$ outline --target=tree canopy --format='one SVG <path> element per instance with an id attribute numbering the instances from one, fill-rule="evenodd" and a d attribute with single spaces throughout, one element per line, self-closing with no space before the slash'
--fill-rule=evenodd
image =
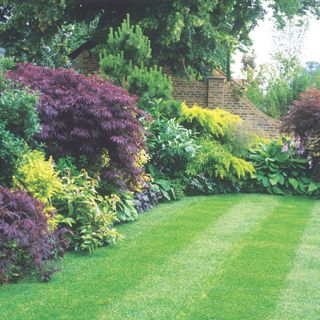
<path id="1" fill-rule="evenodd" d="M 51 0 L 44 1 L 32 0 L 1 0 L 0 5 L 0 46 L 7 48 L 8 52 L 18 58 L 25 57 L 33 61 L 41 60 L 42 55 L 49 53 L 42 48 L 52 46 L 52 42 L 59 42 L 60 38 L 68 27 L 69 36 L 63 46 L 57 46 L 56 50 L 66 54 L 84 42 L 90 39 L 90 46 L 105 42 L 108 29 L 112 26 L 118 26 L 129 12 L 133 24 L 139 24 L 145 33 L 151 40 L 153 55 L 159 64 L 166 64 L 178 69 L 183 69 L 189 72 L 197 72 L 203 75 L 209 72 L 214 67 L 219 65 L 226 70 L 228 53 L 234 49 L 238 44 L 245 44 L 249 42 L 248 34 L 264 16 L 268 5 L 279 23 L 283 22 L 284 17 L 302 16 L 308 13 L 320 16 L 320 0 L 274 0 L 270 1 L 252 0 L 153 0 Z M 75 38 L 77 31 L 81 36 Z"/>

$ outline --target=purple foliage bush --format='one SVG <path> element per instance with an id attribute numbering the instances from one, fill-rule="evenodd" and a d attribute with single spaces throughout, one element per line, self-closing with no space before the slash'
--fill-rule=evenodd
<path id="1" fill-rule="evenodd" d="M 50 232 L 48 225 L 47 218 L 43 211 L 44 205 L 21 190 L 13 192 L 0 186 L 0 284 L 9 282 L 32 272 L 36 272 L 40 275 L 40 279 L 44 281 L 49 279 L 52 273 L 57 270 L 53 263 L 53 261 L 64 253 L 63 240 L 59 241 L 59 236 L 55 233 Z"/>
<path id="2" fill-rule="evenodd" d="M 102 177 L 122 187 L 131 187 L 137 184 L 143 174 L 143 169 L 136 165 L 138 149 L 144 148 L 143 127 L 137 118 L 142 112 L 135 107 L 135 98 L 130 97 L 126 90 L 115 86 L 98 77 L 88 77 L 79 74 L 74 71 L 61 68 L 56 70 L 44 67 L 34 66 L 30 64 L 18 63 L 13 71 L 7 72 L 7 78 L 41 92 L 38 108 L 42 129 L 37 138 L 46 144 L 48 153 L 57 158 L 65 156 L 72 156 L 78 159 L 82 155 L 86 156 L 90 164 L 100 163 L 104 153 L 108 155 L 108 166 L 102 173 Z"/>
<path id="3" fill-rule="evenodd" d="M 296 142 L 300 145 L 300 149 L 309 156 L 310 167 L 312 167 L 315 178 L 320 181 L 320 89 L 309 89 L 300 95 L 299 100 L 293 102 L 293 105 L 286 116 L 282 120 L 282 132 L 289 134 L 293 134 L 296 138 Z"/>

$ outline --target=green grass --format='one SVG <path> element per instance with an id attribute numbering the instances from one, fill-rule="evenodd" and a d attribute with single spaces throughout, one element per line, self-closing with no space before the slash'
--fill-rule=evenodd
<path id="1" fill-rule="evenodd" d="M 264 195 L 228 195 L 224 196 L 187 198 L 179 202 L 162 205 L 149 213 L 141 216 L 138 222 L 121 226 L 120 230 L 127 238 L 118 244 L 101 249 L 90 256 L 68 254 L 63 263 L 63 270 L 54 276 L 50 283 L 44 284 L 31 279 L 0 288 L 0 320 L 91 319 L 123 320 L 128 319 L 153 320 L 188 319 L 192 320 L 235 319 L 244 320 L 259 319 L 320 319 L 320 202 L 300 197 L 279 197 Z"/>

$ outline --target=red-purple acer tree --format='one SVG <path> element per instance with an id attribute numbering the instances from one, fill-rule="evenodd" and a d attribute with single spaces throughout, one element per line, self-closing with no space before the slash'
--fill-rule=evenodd
<path id="1" fill-rule="evenodd" d="M 108 165 L 101 173 L 103 178 L 123 188 L 131 188 L 139 182 L 143 173 L 143 169 L 137 165 L 137 155 L 140 149 L 145 147 L 143 136 L 145 131 L 137 117 L 143 113 L 135 107 L 135 98 L 129 96 L 126 90 L 115 86 L 98 77 L 88 77 L 79 74 L 72 70 L 62 68 L 57 69 L 35 66 L 31 64 L 18 63 L 14 69 L 7 73 L 7 78 L 28 87 L 32 90 L 39 91 L 41 95 L 38 104 L 38 111 L 42 128 L 36 139 L 46 144 L 48 154 L 52 155 L 56 158 L 72 155 L 78 159 L 82 155 L 86 156 L 90 165 L 94 165 L 100 162 L 103 154 L 107 154 L 109 158 Z"/>
<path id="2" fill-rule="evenodd" d="M 65 240 L 61 239 L 59 235 L 59 231 L 51 232 L 49 228 L 47 215 L 44 212 L 44 205 L 40 202 L 23 191 L 19 190 L 13 192 L 0 186 L 0 284 L 14 280 L 32 272 L 37 271 L 42 281 L 48 280 L 56 268 L 49 262 L 63 255 Z M 63 231 L 61 229 L 61 236 Z"/>

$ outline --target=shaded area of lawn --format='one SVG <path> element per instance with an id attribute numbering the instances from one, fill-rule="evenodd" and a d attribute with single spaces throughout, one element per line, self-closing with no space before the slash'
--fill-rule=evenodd
<path id="1" fill-rule="evenodd" d="M 285 293 L 292 284 L 288 279 L 299 263 L 299 256 L 303 257 L 303 248 L 311 248 L 304 243 L 310 239 L 315 246 L 314 238 L 304 236 L 306 230 L 312 233 L 319 233 L 320 226 L 315 216 L 320 215 L 320 202 L 298 197 L 277 197 L 265 195 L 228 195 L 224 196 L 187 198 L 179 202 L 163 205 L 142 216 L 137 223 L 124 225 L 120 228 L 126 239 L 116 245 L 101 249 L 90 256 L 67 255 L 63 263 L 63 270 L 53 278 L 52 282 L 44 284 L 31 280 L 0 288 L 0 318 L 4 320 L 25 319 L 188 319 L 263 319 L 271 318 L 284 319 L 277 310 L 285 298 Z M 295 299 L 295 309 L 299 303 L 299 298 L 308 295 L 307 288 L 302 286 L 298 295 Z M 315 279 L 320 283 L 319 272 Z M 313 300 L 316 309 L 318 299 Z"/>

